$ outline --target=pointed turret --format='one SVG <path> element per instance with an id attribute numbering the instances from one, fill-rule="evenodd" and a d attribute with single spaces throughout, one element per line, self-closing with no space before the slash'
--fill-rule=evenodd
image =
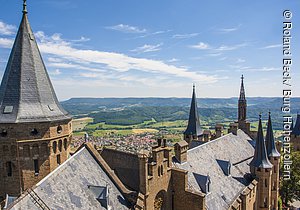
<path id="1" fill-rule="evenodd" d="M 185 129 L 184 135 L 188 136 L 189 135 L 195 136 L 199 136 L 202 134 L 202 130 L 200 125 L 200 121 L 198 111 L 196 95 L 195 90 L 195 85 L 193 85 L 193 89 L 191 105 L 190 109 L 188 125 L 186 131 Z"/>
<path id="2" fill-rule="evenodd" d="M 300 114 L 298 113 L 297 112 L 297 117 L 296 122 L 294 127 L 292 127 L 292 133 L 291 134 L 298 136 L 300 135 Z"/>
<path id="3" fill-rule="evenodd" d="M 275 143 L 273 132 L 271 118 L 271 114 L 269 111 L 269 116 L 267 128 L 266 139 L 266 143 L 267 153 L 268 157 L 280 157 L 280 153 L 277 150 Z"/>
<path id="4" fill-rule="evenodd" d="M 245 122 L 246 120 L 246 113 L 247 103 L 245 95 L 244 82 L 244 76 L 242 75 L 241 79 L 241 83 L 240 94 L 238 102 L 238 121 L 241 122 Z"/>
<path id="5" fill-rule="evenodd" d="M 13 47 L 7 65 L 0 87 L 0 123 L 11 123 L 34 122 L 45 122 L 71 119 L 67 112 L 63 109 L 59 103 L 50 80 L 40 53 L 33 33 L 30 26 L 27 15 L 27 11 L 26 0 L 24 0 L 23 7 L 23 15 Z"/>
<path id="6" fill-rule="evenodd" d="M 261 119 L 261 115 L 259 115 L 259 120 L 258 131 L 255 148 L 255 153 L 253 159 L 250 164 L 252 166 L 258 168 L 262 168 L 266 169 L 268 168 L 272 168 L 272 165 L 267 156 L 267 154 L 265 142 L 263 134 L 262 124 Z"/>
<path id="7" fill-rule="evenodd" d="M 244 82 L 244 77 L 242 74 L 241 81 L 240 95 L 239 100 L 246 100 L 244 87 L 244 83 L 243 80 Z"/>

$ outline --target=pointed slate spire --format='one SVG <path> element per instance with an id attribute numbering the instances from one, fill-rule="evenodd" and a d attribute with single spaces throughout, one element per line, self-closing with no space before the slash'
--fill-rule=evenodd
<path id="1" fill-rule="evenodd" d="M 197 101 L 195 90 L 195 85 L 193 85 L 193 89 L 191 105 L 190 109 L 188 125 L 187 128 L 184 133 L 186 135 L 190 135 L 199 136 L 202 134 L 202 130 L 200 125 L 200 121 L 198 112 Z"/>
<path id="2" fill-rule="evenodd" d="M 271 118 L 271 114 L 269 111 L 269 117 L 267 126 L 266 141 L 266 145 L 268 157 L 280 157 L 280 153 L 277 150 L 275 143 L 273 132 Z"/>
<path id="3" fill-rule="evenodd" d="M 10 123 L 54 121 L 59 120 L 71 119 L 67 112 L 63 109 L 59 103 L 50 80 L 36 42 L 28 20 L 26 0 L 23 1 L 23 15 L 13 47 L 10 55 L 0 88 L 0 123 Z"/>
<path id="4" fill-rule="evenodd" d="M 246 100 L 244 87 L 244 83 L 243 80 L 244 82 L 244 77 L 242 74 L 241 81 L 240 95 L 239 100 Z"/>
<path id="5" fill-rule="evenodd" d="M 250 165 L 255 167 L 258 168 L 262 168 L 266 169 L 268 168 L 272 168 L 273 166 L 269 160 L 267 156 L 267 154 L 265 142 L 263 134 L 262 124 L 261 119 L 261 115 L 259 115 L 259 120 L 258 131 L 255 148 L 255 153 L 253 158 L 251 162 L 250 161 Z"/>
<path id="6" fill-rule="evenodd" d="M 295 125 L 293 129 L 292 128 L 292 133 L 290 134 L 298 135 L 296 136 L 300 135 L 300 113 L 297 113 L 297 117 Z"/>

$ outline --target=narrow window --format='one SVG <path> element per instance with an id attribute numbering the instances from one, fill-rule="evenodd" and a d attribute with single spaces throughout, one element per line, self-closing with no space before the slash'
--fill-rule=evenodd
<path id="1" fill-rule="evenodd" d="M 59 140 L 58 145 L 58 149 L 60 153 L 62 150 L 62 140 Z"/>
<path id="2" fill-rule="evenodd" d="M 34 167 L 35 175 L 36 177 L 39 173 L 39 168 L 38 159 L 34 159 Z"/>
<path id="3" fill-rule="evenodd" d="M 6 164 L 7 176 L 10 177 L 12 176 L 12 162 L 10 161 L 9 160 Z"/>
<path id="4" fill-rule="evenodd" d="M 61 160 L 60 155 L 57 155 L 57 164 L 60 165 L 61 164 Z"/>
<path id="5" fill-rule="evenodd" d="M 267 179 L 265 179 L 265 187 L 268 187 L 267 183 Z"/>
<path id="6" fill-rule="evenodd" d="M 53 147 L 52 150 L 53 148 L 53 153 L 56 153 L 57 151 L 57 142 L 55 140 L 53 143 Z"/>
<path id="7" fill-rule="evenodd" d="M 160 169 L 161 169 L 159 165 L 158 167 L 158 176 L 160 176 Z"/>
<path id="8" fill-rule="evenodd" d="M 64 139 L 64 150 L 67 150 L 68 144 L 67 139 Z"/>

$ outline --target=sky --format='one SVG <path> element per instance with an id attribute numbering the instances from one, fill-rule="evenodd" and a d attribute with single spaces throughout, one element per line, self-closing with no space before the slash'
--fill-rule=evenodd
<path id="1" fill-rule="evenodd" d="M 239 93 L 241 74 L 245 77 L 246 96 L 257 96 L 266 97 L 282 95 L 282 61 L 283 11 L 289 9 L 292 13 L 292 20 L 293 26 L 291 47 L 293 63 L 291 72 L 293 96 L 300 96 L 300 85 L 295 81 L 300 78 L 299 64 L 300 48 L 300 1 L 296 0 L 285 1 L 279 0 L 252 1 L 218 0 L 205 1 L 201 0 L 150 0 L 87 0 L 41 0 L 37 1 L 27 0 L 27 6 L 29 20 L 37 41 L 50 77 L 59 99 L 64 100 L 74 97 L 190 97 L 193 83 L 196 84 L 198 98 L 207 97 L 211 98 L 220 97 L 237 97 Z M 0 0 L 0 77 L 2 77 L 22 15 L 22 0 Z"/>

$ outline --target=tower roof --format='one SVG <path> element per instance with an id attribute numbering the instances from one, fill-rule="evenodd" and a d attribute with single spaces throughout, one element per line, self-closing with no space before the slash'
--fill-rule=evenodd
<path id="1" fill-rule="evenodd" d="M 40 53 L 34 36 L 29 23 L 27 15 L 26 0 L 24 0 L 23 9 L 23 15 L 11 53 L 7 65 L 0 87 L 0 123 L 10 123 L 33 122 L 55 121 L 59 120 L 72 119 L 59 103 L 52 85 L 48 74 Z"/>
<path id="2" fill-rule="evenodd" d="M 258 168 L 272 168 L 272 165 L 269 160 L 267 156 L 265 141 L 263 134 L 262 124 L 261 120 L 261 116 L 260 114 L 259 119 L 258 131 L 255 148 L 255 153 L 250 165 L 255 167 Z"/>
<path id="3" fill-rule="evenodd" d="M 244 77 L 242 74 L 241 81 L 240 95 L 239 100 L 246 100 L 244 86 L 244 84 L 243 79 L 244 81 Z"/>
<path id="4" fill-rule="evenodd" d="M 186 135 L 196 135 L 198 136 L 202 134 L 202 130 L 200 125 L 200 121 L 198 112 L 197 101 L 195 90 L 195 85 L 193 85 L 193 90 L 191 103 L 189 117 L 188 124 L 187 128 L 184 133 Z"/>
<path id="5" fill-rule="evenodd" d="M 277 150 L 275 143 L 273 132 L 271 118 L 271 114 L 269 111 L 269 116 L 267 128 L 266 139 L 266 145 L 268 157 L 280 157 L 280 153 Z"/>
<path id="6" fill-rule="evenodd" d="M 300 135 L 300 115 L 298 112 L 296 122 L 294 127 L 292 129 L 292 134 L 296 135 Z"/>

